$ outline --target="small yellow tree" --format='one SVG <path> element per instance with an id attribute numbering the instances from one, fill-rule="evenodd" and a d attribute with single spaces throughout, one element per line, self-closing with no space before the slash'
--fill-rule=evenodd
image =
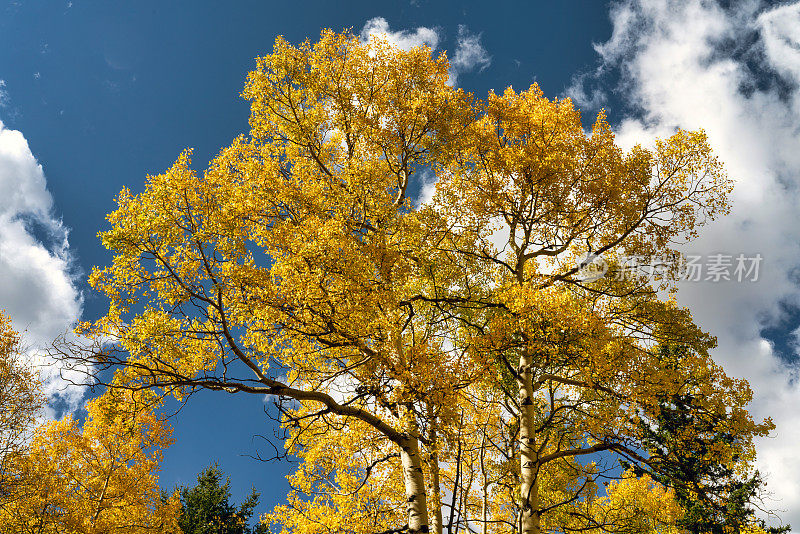
<path id="1" fill-rule="evenodd" d="M 25 479 L 33 481 L 15 500 L 0 510 L 0 530 L 10 534 L 43 534 L 180 533 L 177 523 L 180 505 L 176 494 L 164 500 L 158 485 L 157 471 L 162 449 L 171 443 L 169 427 L 153 413 L 152 395 L 113 390 L 87 404 L 88 415 L 83 427 L 71 416 L 44 424 L 36 429 L 28 450 L 15 458 L 15 468 Z"/>
<path id="2" fill-rule="evenodd" d="M 4 312 L 0 312 L 0 508 L 5 507 L 18 498 L 28 485 L 36 481 L 27 480 L 16 468 L 15 459 L 25 452 L 30 434 L 42 409 L 44 400 L 37 373 L 24 362 L 20 349 L 20 336 L 11 328 L 11 320 Z"/>

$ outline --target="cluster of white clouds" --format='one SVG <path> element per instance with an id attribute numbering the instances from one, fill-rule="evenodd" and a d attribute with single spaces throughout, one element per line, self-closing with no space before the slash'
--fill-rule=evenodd
<path id="1" fill-rule="evenodd" d="M 361 32 L 361 40 L 367 41 L 378 36 L 383 37 L 392 44 L 402 49 L 407 50 L 415 47 L 426 46 L 432 50 L 436 50 L 443 39 L 442 33 L 440 29 L 421 26 L 412 31 L 408 30 L 391 31 L 387 20 L 382 17 L 376 17 L 367 21 Z M 480 71 L 488 67 L 491 63 L 491 57 L 482 45 L 480 39 L 481 35 L 471 33 L 465 25 L 459 25 L 458 30 L 455 49 L 452 53 L 448 52 L 448 57 L 450 61 L 450 85 L 456 85 L 459 75 L 476 69 Z"/>
<path id="2" fill-rule="evenodd" d="M 8 128 L 0 120 L 0 243 L 0 305 L 11 318 L 13 327 L 23 335 L 23 347 L 29 360 L 41 368 L 47 396 L 58 410 L 71 412 L 78 408 L 83 396 L 83 389 L 72 383 L 80 380 L 80 375 L 68 372 L 46 356 L 46 350 L 54 339 L 69 332 L 81 316 L 83 301 L 76 284 L 73 259 L 70 255 L 67 230 L 53 212 L 53 199 L 47 190 L 45 176 L 22 133 Z M 51 409 L 49 415 L 55 415 L 55 410 Z"/>
<path id="3" fill-rule="evenodd" d="M 607 42 L 595 45 L 601 61 L 597 72 L 576 79 L 576 84 L 566 92 L 585 108 L 593 109 L 607 100 L 605 90 L 596 81 L 612 72 L 620 74 L 619 95 L 637 110 L 619 124 L 617 139 L 623 146 L 646 145 L 655 138 L 670 135 L 677 128 L 704 129 L 730 177 L 735 180 L 731 214 L 714 222 L 701 233 L 701 238 L 686 250 L 693 253 L 761 254 L 764 258 L 758 283 L 684 283 L 679 292 L 679 301 L 690 308 L 699 324 L 718 337 L 719 345 L 713 355 L 729 374 L 748 379 L 755 394 L 751 410 L 756 418 L 772 417 L 777 427 L 772 437 L 758 441 L 758 467 L 766 476 L 773 499 L 767 506 L 783 511 L 782 520 L 800 526 L 800 384 L 797 365 L 776 353 L 774 346 L 760 334 L 763 328 L 780 320 L 784 307 L 800 305 L 800 286 L 795 274 L 800 266 L 800 1 L 772 6 L 753 0 L 725 3 L 708 0 L 623 0 L 612 5 L 613 34 Z"/>
<path id="4" fill-rule="evenodd" d="M 392 44 L 404 50 L 409 50 L 414 47 L 427 46 L 432 50 L 436 49 L 439 43 L 440 37 L 439 31 L 433 28 L 423 27 L 419 27 L 412 31 L 407 30 L 391 31 L 387 20 L 382 17 L 376 17 L 367 21 L 363 27 L 360 36 L 363 41 L 368 41 L 375 37 L 382 37 L 388 40 Z"/>

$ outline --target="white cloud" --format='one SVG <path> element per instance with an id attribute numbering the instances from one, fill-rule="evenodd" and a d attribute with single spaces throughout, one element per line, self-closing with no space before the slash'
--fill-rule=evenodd
<path id="1" fill-rule="evenodd" d="M 366 42 L 377 36 L 387 38 L 388 42 L 404 50 L 409 50 L 415 47 L 424 46 L 428 46 L 432 51 L 437 48 L 440 38 L 439 32 L 435 29 L 424 27 L 418 27 L 413 31 L 403 30 L 394 32 L 390 31 L 388 22 L 382 17 L 376 17 L 367 21 L 361 32 L 361 39 Z"/>
<path id="2" fill-rule="evenodd" d="M 598 88 L 587 88 L 587 80 L 593 77 L 593 75 L 587 74 L 581 74 L 573 77 L 572 83 L 567 88 L 565 92 L 568 97 L 579 106 L 589 110 L 595 110 L 600 108 L 607 103 L 607 97 L 604 91 Z"/>
<path id="3" fill-rule="evenodd" d="M 418 196 L 415 202 L 418 207 L 431 203 L 435 193 L 437 178 L 436 174 L 428 168 L 424 168 L 420 173 L 418 180 L 421 184 L 420 191 Z"/>
<path id="4" fill-rule="evenodd" d="M 8 101 L 8 94 L 5 88 L 6 87 L 6 83 L 4 80 L 0 79 L 0 108 L 4 107 L 7 105 Z"/>
<path id="5" fill-rule="evenodd" d="M 629 0 L 617 3 L 612 10 L 613 36 L 606 42 L 595 46 L 602 59 L 601 74 L 617 68 L 622 72 L 621 97 L 639 107 L 640 115 L 623 120 L 617 129 L 619 142 L 627 146 L 669 134 L 676 128 L 704 128 L 735 184 L 732 213 L 709 226 L 687 252 L 763 254 L 764 259 L 758 283 L 685 283 L 678 294 L 681 303 L 691 308 L 698 323 L 720 339 L 714 355 L 730 374 L 748 379 L 756 395 L 751 410 L 757 418 L 771 416 L 778 427 L 772 437 L 758 442 L 758 467 L 766 474 L 774 508 L 784 510 L 783 520 L 800 526 L 800 386 L 797 381 L 798 369 L 783 362 L 760 334 L 765 320 L 781 316 L 780 302 L 800 304 L 800 289 L 789 273 L 800 265 L 800 104 L 800 2 L 769 9 L 754 1 L 735 2 L 730 9 L 708 0 Z"/>
<path id="6" fill-rule="evenodd" d="M 437 29 L 420 26 L 413 30 L 391 31 L 387 20 L 382 17 L 376 17 L 367 21 L 361 31 L 360 36 L 362 41 L 366 42 L 379 36 L 384 38 L 393 45 L 404 50 L 409 50 L 414 47 L 427 46 L 432 50 L 436 50 L 440 43 L 442 36 Z M 477 68 L 480 72 L 491 64 L 491 57 L 480 42 L 480 35 L 470 33 L 467 27 L 459 24 L 455 51 L 450 57 L 449 85 L 455 85 L 459 74 L 471 71 Z"/>
<path id="7" fill-rule="evenodd" d="M 47 396 L 62 409 L 72 411 L 77 409 L 84 391 L 66 381 L 59 363 L 46 360 L 43 352 L 55 338 L 69 331 L 80 317 L 82 310 L 82 298 L 75 284 L 66 229 L 53 214 L 53 200 L 46 188 L 46 182 L 42 167 L 35 159 L 22 133 L 8 128 L 0 121 L 0 189 L 3 193 L 0 199 L 0 307 L 11 317 L 14 328 L 22 333 L 28 356 L 42 366 Z"/>
<path id="8" fill-rule="evenodd" d="M 761 32 L 765 54 L 771 64 L 783 74 L 796 82 L 800 81 L 800 4 L 788 4 L 764 13 L 758 18 L 757 23 Z"/>
<path id="9" fill-rule="evenodd" d="M 459 74 L 471 71 L 477 68 L 481 71 L 488 67 L 491 63 L 491 57 L 482 45 L 480 41 L 480 34 L 471 34 L 466 26 L 460 24 L 458 28 L 457 44 L 455 52 L 450 59 L 451 68 L 450 71 L 450 84 L 455 85 Z"/>

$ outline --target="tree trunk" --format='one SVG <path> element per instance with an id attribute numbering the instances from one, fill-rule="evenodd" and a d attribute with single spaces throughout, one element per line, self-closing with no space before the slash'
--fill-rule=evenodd
<path id="1" fill-rule="evenodd" d="M 443 523 L 441 507 L 441 498 L 439 486 L 440 482 L 439 477 L 438 454 L 434 452 L 431 456 L 431 475 L 432 497 L 432 512 L 430 532 L 437 534 L 442 534 L 443 528 Z"/>
<path id="2" fill-rule="evenodd" d="M 519 377 L 519 398 L 520 412 L 519 416 L 520 442 L 520 534 L 540 534 L 541 530 L 539 513 L 538 476 L 538 457 L 534 433 L 535 409 L 533 401 L 532 370 L 531 372 L 532 356 L 528 350 L 524 350 L 520 358 Z"/>
<path id="3" fill-rule="evenodd" d="M 482 487 L 481 518 L 482 525 L 481 534 L 488 534 L 488 520 L 489 498 L 488 494 L 489 482 L 485 462 L 486 440 L 486 424 L 483 425 L 482 437 L 480 449 L 480 467 L 482 479 Z"/>
<path id="4" fill-rule="evenodd" d="M 419 452 L 418 438 L 416 436 L 416 424 L 412 422 L 408 425 L 410 431 L 401 444 L 401 457 L 406 495 L 406 504 L 408 520 L 408 530 L 410 534 L 421 534 L 429 532 L 427 501 L 422 464 Z"/>
<path id="5" fill-rule="evenodd" d="M 443 524 L 441 505 L 438 446 L 438 434 L 437 430 L 438 422 L 434 414 L 432 405 L 428 404 L 428 416 L 430 423 L 430 461 L 431 495 L 432 499 L 431 506 L 432 507 L 430 531 L 435 534 L 442 534 Z"/>
<path id="6" fill-rule="evenodd" d="M 90 520 L 90 526 L 91 532 L 94 532 L 97 521 L 103 509 L 103 503 L 107 492 L 111 477 L 115 468 L 115 461 L 113 458 L 109 467 L 100 496 L 99 496 L 96 509 Z"/>

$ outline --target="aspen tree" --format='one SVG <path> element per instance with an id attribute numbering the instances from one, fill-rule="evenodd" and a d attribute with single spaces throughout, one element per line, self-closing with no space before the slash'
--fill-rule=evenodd
<path id="1" fill-rule="evenodd" d="M 36 428 L 28 450 L 14 458 L 17 470 L 24 477 L 35 482 L 26 486 L 17 499 L 0 509 L 0 530 L 9 533 L 68 534 L 155 533 L 176 534 L 180 532 L 177 521 L 180 505 L 176 494 L 163 501 L 158 482 L 157 472 L 163 449 L 171 443 L 170 429 L 155 413 L 151 393 L 114 390 L 88 403 L 88 416 L 83 426 L 71 416 L 45 423 Z"/>
<path id="2" fill-rule="evenodd" d="M 19 334 L 12 329 L 10 317 L 0 310 L 0 508 L 5 507 L 23 495 L 35 481 L 27 477 L 20 470 L 16 459 L 26 451 L 30 434 L 42 412 L 45 400 L 38 375 L 32 367 L 25 362 Z"/>
<path id="3" fill-rule="evenodd" d="M 106 344 L 106 349 L 71 354 L 98 372 L 123 366 L 129 390 L 152 389 L 181 398 L 199 388 L 276 397 L 289 438 L 287 450 L 302 459 L 288 503 L 268 516 L 288 532 L 451 532 L 481 523 L 486 533 L 510 527 L 524 534 L 555 528 L 560 513 L 594 491 L 595 467 L 578 461 L 590 454 L 611 453 L 644 466 L 648 461 L 640 423 L 655 417 L 660 394 L 678 392 L 687 374 L 705 375 L 708 402 L 735 406 L 741 449 L 772 426 L 754 423 L 742 408 L 750 398 L 746 383 L 729 380 L 708 358 L 714 339 L 696 327 L 687 311 L 664 299 L 645 278 L 585 280 L 585 254 L 601 254 L 615 270 L 626 255 L 669 256 L 707 220 L 725 212 L 730 184 L 701 132 L 679 132 L 650 149 L 621 150 L 602 114 L 587 134 L 571 102 L 546 100 L 537 86 L 518 94 L 510 90 L 481 102 L 448 85 L 448 60 L 423 47 L 403 51 L 378 38 L 364 43 L 350 33 L 325 31 L 317 42 L 293 46 L 281 38 L 250 74 L 242 96 L 251 101 L 250 130 L 221 151 L 203 174 L 192 170 L 188 150 L 165 173 L 148 177 L 142 193 L 122 190 L 101 241 L 115 255 L 111 266 L 94 270 L 89 282 L 111 300 L 107 315 L 80 330 Z M 661 342 L 690 346 L 679 367 L 667 365 L 652 348 Z M 432 171 L 438 180 L 433 202 L 417 206 L 408 195 Z M 668 268 L 660 281 L 667 290 L 678 273 Z"/>
<path id="4" fill-rule="evenodd" d="M 699 374 L 708 377 L 701 394 L 710 402 L 733 405 L 742 452 L 752 446 L 752 436 L 765 435 L 772 427 L 770 420 L 758 425 L 739 412 L 752 396 L 745 381 L 731 381 L 708 357 L 716 341 L 693 324 L 689 312 L 659 297 L 658 290 L 673 291 L 680 274 L 678 246 L 692 240 L 705 222 L 727 212 L 727 196 L 732 184 L 713 155 L 704 133 L 679 131 L 650 150 L 637 146 L 627 153 L 618 147 L 602 112 L 588 133 L 583 129 L 580 114 L 569 100 L 548 100 L 536 85 L 518 94 L 510 88 L 501 95 L 489 94 L 480 117 L 465 133 L 465 140 L 447 166 L 443 165 L 434 202 L 459 231 L 476 237 L 471 247 L 456 252 L 482 261 L 485 270 L 494 273 L 494 316 L 474 350 L 495 355 L 517 383 L 511 399 L 518 419 L 519 503 L 519 533 L 539 534 L 543 515 L 556 512 L 558 502 L 543 502 L 542 478 L 552 462 L 606 452 L 643 464 L 650 462 L 638 424 L 658 417 L 657 396 L 680 391 L 687 378 Z M 659 344 L 681 344 L 691 350 L 678 365 L 666 365 L 652 348 Z M 621 270 L 629 256 L 665 263 L 653 279 L 646 270 Z M 598 256 L 609 269 L 605 277 L 586 277 L 585 268 Z"/>

